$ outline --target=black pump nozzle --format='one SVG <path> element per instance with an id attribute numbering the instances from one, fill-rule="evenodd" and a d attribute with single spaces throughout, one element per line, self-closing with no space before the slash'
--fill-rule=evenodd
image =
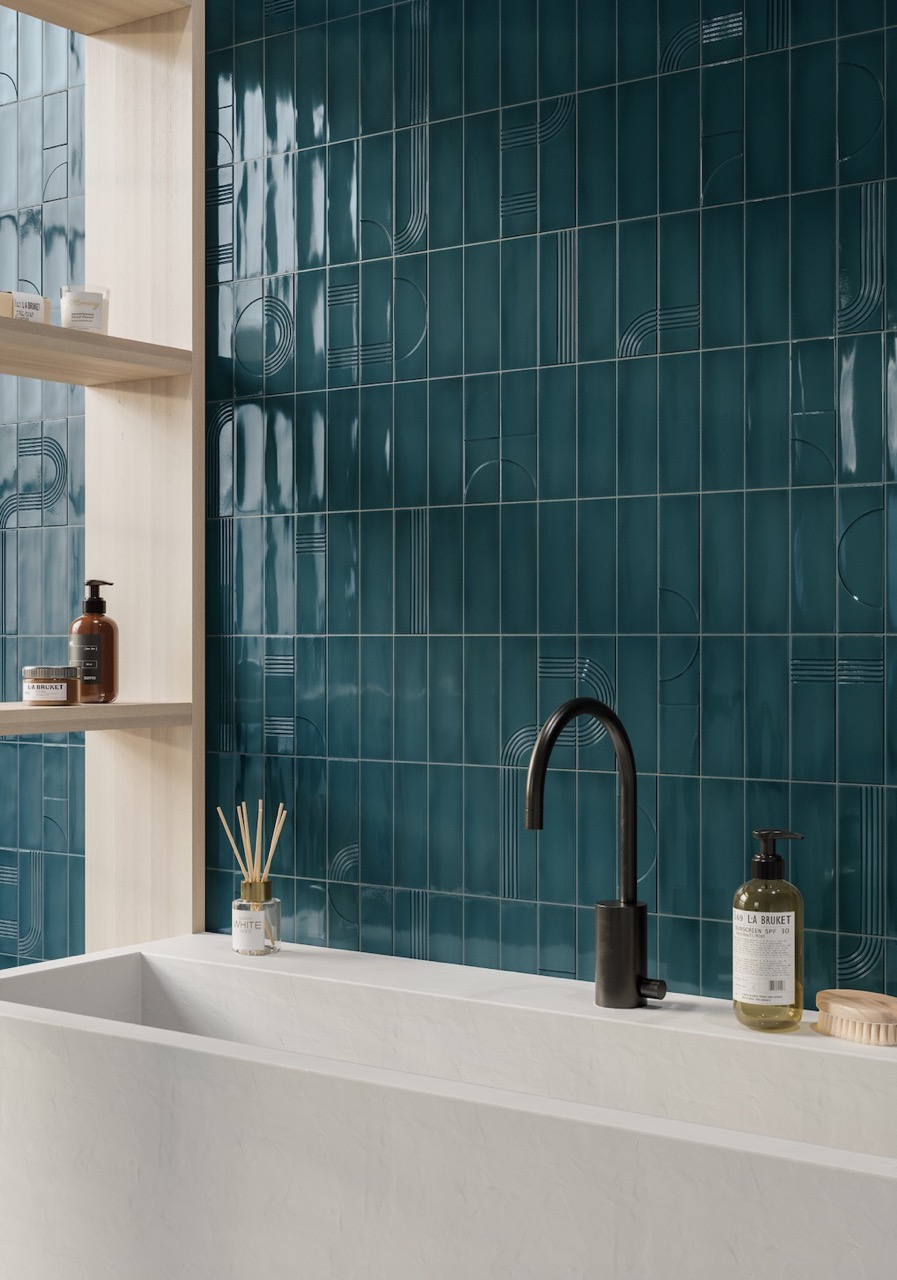
<path id="1" fill-rule="evenodd" d="M 776 844 L 777 839 L 804 840 L 803 834 L 780 829 L 759 829 L 752 832 L 753 836 L 761 842 L 761 850 L 752 857 L 751 868 L 753 878 L 767 880 L 784 879 L 784 861 L 777 851 Z"/>
<path id="2" fill-rule="evenodd" d="M 99 595 L 99 587 L 109 585 L 114 585 L 114 583 L 96 579 L 90 579 L 85 581 L 90 590 L 89 597 L 84 599 L 83 605 L 85 614 L 106 614 L 106 600 Z"/>

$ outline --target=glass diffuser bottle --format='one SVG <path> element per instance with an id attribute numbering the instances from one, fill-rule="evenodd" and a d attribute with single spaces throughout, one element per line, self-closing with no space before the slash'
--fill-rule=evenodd
<path id="1" fill-rule="evenodd" d="M 232 903 L 232 950 L 240 954 L 256 956 L 268 954 L 279 950 L 281 943 L 281 900 L 273 896 L 271 880 L 252 881 L 243 880 L 241 884 L 241 897 Z"/>

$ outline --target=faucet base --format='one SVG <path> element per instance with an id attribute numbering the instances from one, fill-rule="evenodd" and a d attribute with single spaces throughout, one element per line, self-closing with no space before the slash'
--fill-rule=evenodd
<path id="1" fill-rule="evenodd" d="M 596 930 L 596 968 L 595 1001 L 598 1006 L 608 1008 L 633 1008 L 645 1006 L 648 995 L 662 1000 L 667 988 L 662 981 L 647 979 L 647 905 L 643 902 L 606 901 L 597 903 L 595 908 Z"/>

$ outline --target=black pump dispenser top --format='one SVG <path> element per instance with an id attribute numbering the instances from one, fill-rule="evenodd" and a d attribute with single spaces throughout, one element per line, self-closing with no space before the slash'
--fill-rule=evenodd
<path id="1" fill-rule="evenodd" d="M 752 832 L 753 836 L 761 842 L 761 850 L 753 855 L 751 863 L 752 878 L 763 880 L 771 880 L 784 879 L 784 861 L 776 849 L 776 839 L 804 840 L 802 834 L 779 829 L 759 829 Z"/>
<path id="2" fill-rule="evenodd" d="M 107 585 L 115 585 L 104 580 L 90 579 L 85 582 L 90 589 L 89 597 L 84 599 L 83 605 L 85 614 L 98 614 L 102 615 L 106 613 L 106 600 L 99 595 L 99 587 Z"/>

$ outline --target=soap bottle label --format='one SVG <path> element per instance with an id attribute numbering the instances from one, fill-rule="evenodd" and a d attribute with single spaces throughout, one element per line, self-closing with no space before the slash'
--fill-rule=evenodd
<path id="1" fill-rule="evenodd" d="M 84 685 L 95 685 L 99 683 L 102 645 L 102 636 L 98 634 L 79 634 L 70 637 L 70 664 L 79 668 L 79 678 Z"/>
<path id="2" fill-rule="evenodd" d="M 743 1003 L 774 1006 L 791 1006 L 795 999 L 795 957 L 796 949 L 795 912 L 768 912 L 744 910 L 735 908 L 733 912 L 733 999 Z"/>

